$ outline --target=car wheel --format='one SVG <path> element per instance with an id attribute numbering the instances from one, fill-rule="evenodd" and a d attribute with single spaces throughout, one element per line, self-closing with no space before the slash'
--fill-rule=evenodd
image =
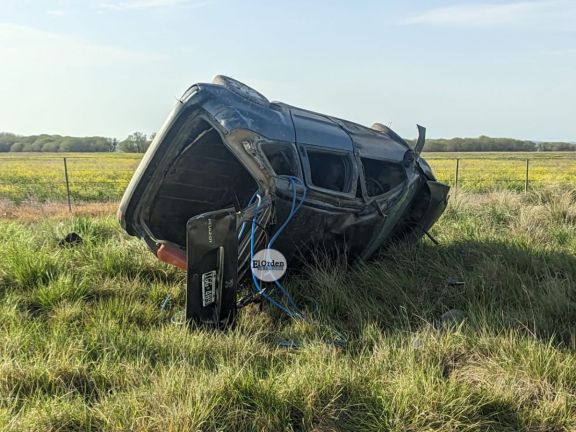
<path id="1" fill-rule="evenodd" d="M 380 123 L 374 123 L 371 127 L 371 129 L 373 129 L 388 135 L 392 132 L 390 128 Z"/>
<path id="2" fill-rule="evenodd" d="M 225 76 L 221 75 L 217 75 L 213 80 L 213 84 L 221 85 L 225 87 L 229 90 L 238 95 L 255 103 L 262 105 L 270 105 L 268 99 L 257 91 L 246 85 L 232 78 Z"/>

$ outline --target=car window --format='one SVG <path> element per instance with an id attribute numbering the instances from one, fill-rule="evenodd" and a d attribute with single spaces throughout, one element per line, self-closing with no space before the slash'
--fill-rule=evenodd
<path id="1" fill-rule="evenodd" d="M 274 143 L 263 143 L 261 148 L 276 175 L 282 175 L 299 176 L 298 164 L 294 149 L 290 144 Z"/>
<path id="2" fill-rule="evenodd" d="M 400 164 L 396 163 L 365 158 L 360 158 L 363 166 L 366 188 L 368 196 L 371 197 L 379 196 L 388 192 L 405 181 L 406 176 L 404 168 Z"/>
<path id="3" fill-rule="evenodd" d="M 312 150 L 307 151 L 309 163 L 312 183 L 316 186 L 322 188 L 340 192 L 350 192 L 351 161 L 348 156 Z"/>

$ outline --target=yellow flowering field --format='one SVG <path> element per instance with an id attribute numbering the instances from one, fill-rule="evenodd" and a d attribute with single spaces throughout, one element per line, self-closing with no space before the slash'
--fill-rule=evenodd
<path id="1" fill-rule="evenodd" d="M 66 157 L 71 196 L 74 202 L 91 201 L 114 201 L 120 198 L 140 160 L 141 155 L 114 153 L 0 153 L 0 198 L 16 202 L 33 201 L 66 201 L 66 187 L 64 167 L 64 159 Z M 485 191 L 498 189 L 523 190 L 525 185 L 526 161 L 529 160 L 529 189 L 538 188 L 548 185 L 561 185 L 565 187 L 576 187 L 576 154 L 567 152 L 495 153 L 428 153 L 424 155 L 430 163 L 439 179 L 453 186 L 456 178 L 456 164 L 458 159 L 458 186 L 463 189 L 473 191 Z"/>
<path id="2" fill-rule="evenodd" d="M 141 155 L 97 153 L 73 154 L 21 154 L 17 156 L 0 154 L 0 198 L 18 202 L 25 201 L 65 201 L 67 197 L 64 164 L 64 158 L 66 158 L 71 197 L 73 201 L 105 201 L 118 200 L 121 196 L 140 160 Z"/>
<path id="3" fill-rule="evenodd" d="M 423 156 L 428 160 L 439 180 L 454 186 L 456 178 L 457 165 L 458 163 L 458 186 L 464 190 L 477 191 L 485 191 L 502 189 L 511 190 L 524 190 L 528 164 L 528 187 L 532 189 L 551 186 L 576 187 L 576 154 L 569 152 L 509 152 L 488 152 L 484 153 L 472 152 L 464 153 L 427 153 Z"/>

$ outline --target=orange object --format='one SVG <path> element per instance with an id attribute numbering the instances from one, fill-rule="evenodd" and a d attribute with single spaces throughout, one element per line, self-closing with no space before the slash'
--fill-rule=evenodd
<path id="1" fill-rule="evenodd" d="M 159 248 L 156 254 L 157 258 L 161 261 L 175 266 L 183 270 L 187 270 L 187 258 L 185 252 L 178 248 L 169 244 L 162 244 Z"/>

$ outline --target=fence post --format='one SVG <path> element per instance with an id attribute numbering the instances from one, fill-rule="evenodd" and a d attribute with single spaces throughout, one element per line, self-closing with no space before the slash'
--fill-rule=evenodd
<path id="1" fill-rule="evenodd" d="M 459 169 L 460 159 L 458 158 L 456 158 L 455 175 L 455 183 L 454 188 L 456 189 L 458 188 L 459 178 Z"/>
<path id="2" fill-rule="evenodd" d="M 526 159 L 525 179 L 524 190 L 525 194 L 526 193 L 528 192 L 529 176 L 529 159 Z"/>
<path id="3" fill-rule="evenodd" d="M 65 156 L 63 159 L 64 165 L 64 169 L 66 185 L 67 195 L 67 199 L 69 210 L 69 212 L 72 212 L 71 205 L 71 198 L 69 180 L 67 165 L 67 159 Z"/>

